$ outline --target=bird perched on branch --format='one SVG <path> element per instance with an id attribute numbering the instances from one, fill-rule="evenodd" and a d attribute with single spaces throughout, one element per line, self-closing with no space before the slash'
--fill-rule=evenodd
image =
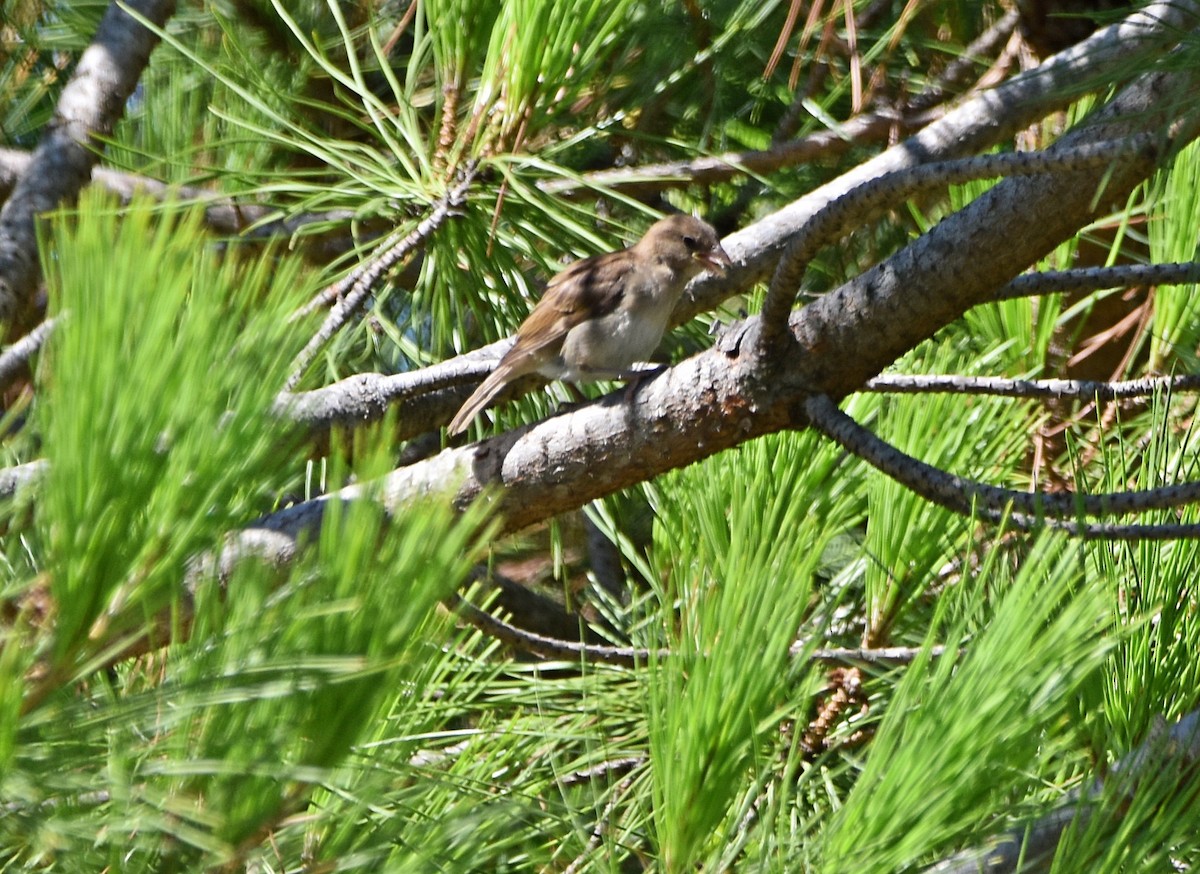
<path id="1" fill-rule="evenodd" d="M 643 363 L 659 345 L 672 312 L 689 280 L 705 270 L 723 272 L 731 263 L 713 227 L 688 215 L 673 215 L 657 221 L 634 247 L 577 261 L 549 280 L 545 293 L 518 330 L 513 346 L 505 353 L 493 371 L 462 406 L 448 427 L 451 436 L 464 430 L 476 416 L 508 383 L 531 373 L 574 382 L 631 378 L 646 372 Z"/>

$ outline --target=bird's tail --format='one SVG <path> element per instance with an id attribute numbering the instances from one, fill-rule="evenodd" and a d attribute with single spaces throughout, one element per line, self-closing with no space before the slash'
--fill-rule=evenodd
<path id="1" fill-rule="evenodd" d="M 473 420 L 501 390 L 507 382 L 510 375 L 508 369 L 498 367 L 488 376 L 472 394 L 457 412 L 448 427 L 449 436 L 453 436 L 465 430 Z"/>

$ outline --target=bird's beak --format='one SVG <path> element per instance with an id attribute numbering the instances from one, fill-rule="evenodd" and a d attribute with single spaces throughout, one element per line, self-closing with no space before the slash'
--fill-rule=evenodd
<path id="1" fill-rule="evenodd" d="M 707 269 L 719 275 L 723 275 L 732 264 L 732 260 L 720 245 L 711 251 L 694 253 L 694 257 L 698 259 Z"/>

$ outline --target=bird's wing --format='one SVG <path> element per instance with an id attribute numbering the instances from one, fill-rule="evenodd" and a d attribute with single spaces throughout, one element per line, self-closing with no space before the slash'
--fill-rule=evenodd
<path id="1" fill-rule="evenodd" d="M 502 357 L 493 371 L 460 408 L 449 427 L 451 436 L 465 430 L 472 420 L 511 380 L 538 369 L 545 358 L 541 353 L 558 354 L 554 344 L 561 344 L 569 331 L 587 319 L 605 315 L 613 311 L 620 302 L 635 261 L 627 250 L 576 261 L 550 280 L 542 297 L 519 329 L 514 344 Z"/>
<path id="2" fill-rule="evenodd" d="M 544 348 L 562 340 L 571 329 L 588 319 L 610 314 L 620 303 L 629 273 L 634 269 L 635 263 L 628 250 L 595 256 L 575 262 L 550 280 L 542 297 L 521 327 L 514 345 L 505 357 L 533 355 Z"/>

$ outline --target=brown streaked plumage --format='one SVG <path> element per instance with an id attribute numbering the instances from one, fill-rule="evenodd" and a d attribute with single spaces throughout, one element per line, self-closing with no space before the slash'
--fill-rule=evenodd
<path id="1" fill-rule="evenodd" d="M 577 261 L 551 279 L 542 298 L 519 328 L 514 343 L 495 368 L 458 411 L 448 428 L 451 435 L 461 432 L 507 384 L 534 371 L 548 378 L 575 381 L 629 378 L 632 366 L 650 356 L 661 340 L 671 314 L 689 280 L 705 270 L 722 271 L 731 263 L 714 229 L 705 222 L 687 215 L 673 215 L 654 223 L 639 242 L 630 248 Z"/>

